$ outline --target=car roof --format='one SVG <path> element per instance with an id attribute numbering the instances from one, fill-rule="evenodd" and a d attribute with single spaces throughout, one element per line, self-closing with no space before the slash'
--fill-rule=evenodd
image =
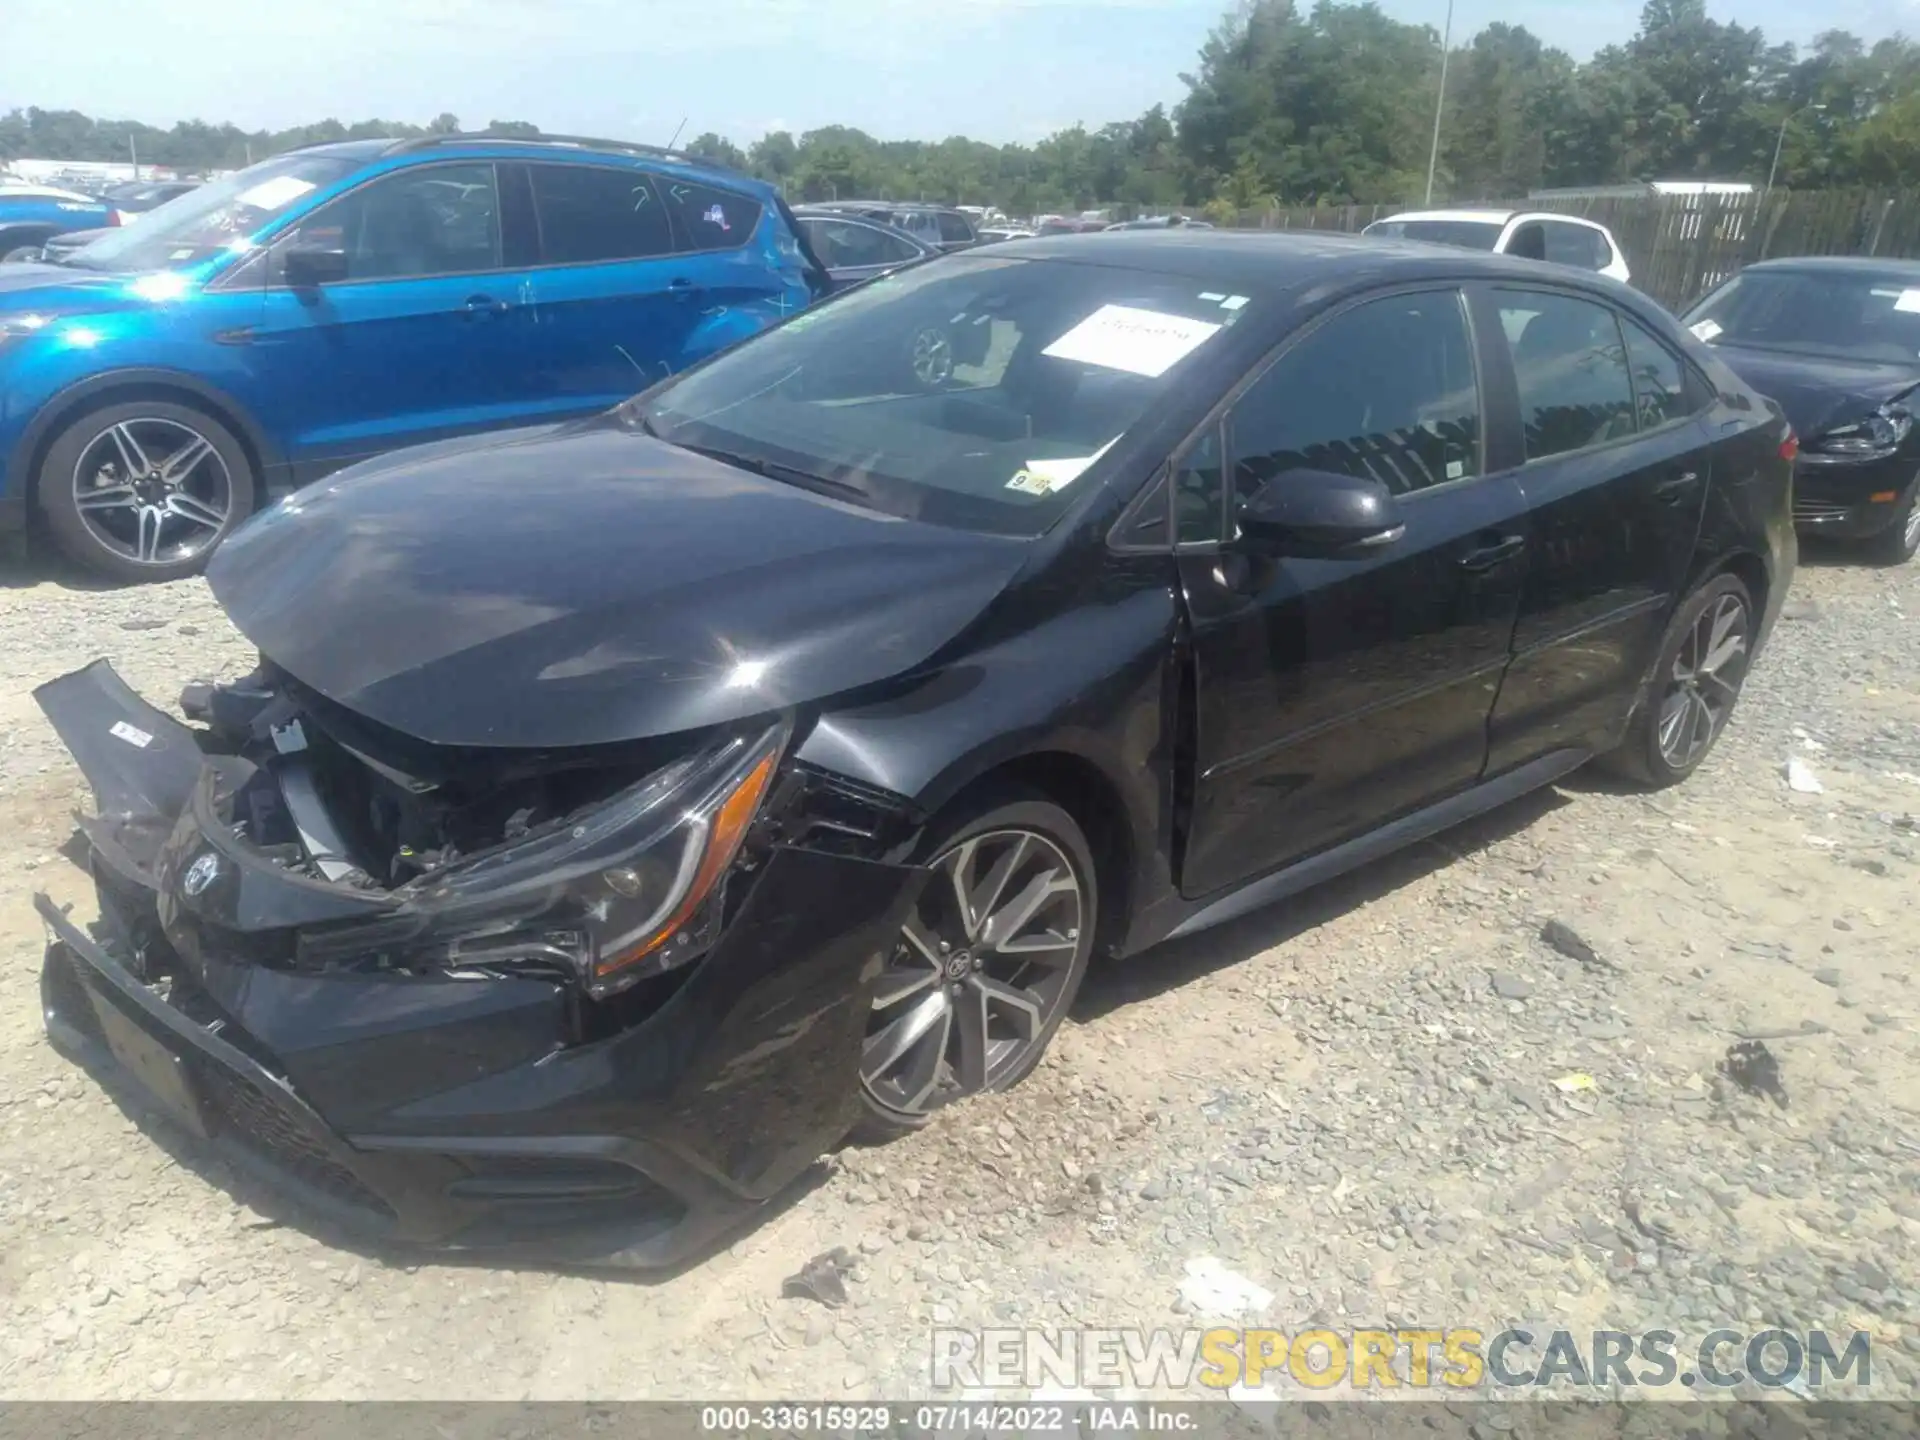
<path id="1" fill-rule="evenodd" d="M 470 158 L 616 162 L 686 176 L 761 195 L 772 195 L 775 187 L 750 175 L 679 152 L 612 141 L 599 142 L 569 137 L 522 137 L 465 134 L 439 137 L 378 138 L 324 143 L 300 148 L 298 153 L 330 155 L 367 162 L 382 159 L 411 162 L 461 156 Z"/>
<path id="2" fill-rule="evenodd" d="M 1556 283 L 1579 283 L 1580 271 L 1545 271 L 1540 262 L 1486 252 L 1344 233 L 1176 228 L 1059 235 L 1009 240 L 993 247 L 992 257 L 1068 261 L 1190 277 L 1214 289 L 1242 284 L 1274 291 L 1353 279 L 1390 283 L 1398 280 L 1496 278 Z"/>
<path id="3" fill-rule="evenodd" d="M 1806 272 L 1848 274 L 1867 276 L 1895 275 L 1920 279 L 1920 260 L 1861 256 L 1798 256 L 1761 261 L 1745 268 L 1751 271 L 1778 272 Z"/>
<path id="4" fill-rule="evenodd" d="M 1519 213 L 1510 209 L 1488 208 L 1458 208 L 1454 209 L 1435 209 L 1398 212 L 1371 223 L 1387 223 L 1405 221 L 1429 221 L 1474 222 L 1504 224 Z"/>

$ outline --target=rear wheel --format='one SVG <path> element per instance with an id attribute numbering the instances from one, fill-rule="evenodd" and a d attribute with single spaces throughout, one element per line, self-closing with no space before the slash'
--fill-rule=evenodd
<path id="1" fill-rule="evenodd" d="M 1891 523 L 1883 530 L 1866 541 L 1864 547 L 1867 553 L 1875 562 L 1885 565 L 1904 564 L 1920 551 L 1920 480 L 1909 489 Z"/>
<path id="2" fill-rule="evenodd" d="M 95 572 L 126 582 L 169 580 L 196 572 L 219 542 L 253 509 L 255 477 L 245 450 L 231 431 L 204 411 L 153 399 L 112 405 L 85 414 L 69 424 L 50 445 L 36 481 L 36 493 L 53 539 L 71 559 Z"/>
<path id="3" fill-rule="evenodd" d="M 1085 837 L 1069 813 L 1046 799 L 1021 797 L 960 813 L 935 829 L 924 849 L 933 875 L 903 927 L 875 994 L 859 1072 L 868 1117 L 858 1132 L 863 1141 L 885 1140 L 919 1128 L 940 1108 L 967 1095 L 1012 1087 L 1035 1068 L 1077 993 L 1091 952 L 1097 897 L 1095 868 Z"/>
<path id="4" fill-rule="evenodd" d="M 1646 787 L 1662 788 L 1679 782 L 1700 766 L 1719 737 L 1737 702 L 1751 658 L 1755 621 L 1752 598 L 1744 583 L 1732 574 L 1721 574 L 1709 580 L 1680 606 L 1668 628 L 1653 677 L 1621 746 L 1599 759 L 1604 768 Z"/>

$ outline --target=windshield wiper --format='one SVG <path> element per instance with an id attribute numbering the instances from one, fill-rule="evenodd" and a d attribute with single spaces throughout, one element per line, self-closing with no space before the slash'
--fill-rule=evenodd
<path id="1" fill-rule="evenodd" d="M 839 497 L 846 497 L 870 504 L 871 496 L 864 488 L 851 482 L 709 446 L 672 440 L 677 447 L 778 482 Z"/>

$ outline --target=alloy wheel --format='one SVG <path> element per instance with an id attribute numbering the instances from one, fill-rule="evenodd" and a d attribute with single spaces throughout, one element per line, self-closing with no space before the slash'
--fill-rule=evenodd
<path id="1" fill-rule="evenodd" d="M 954 364 L 952 344 L 948 334 L 935 327 L 927 327 L 917 332 L 913 338 L 911 362 L 914 375 L 923 385 L 934 386 L 946 383 L 953 374 Z"/>
<path id="2" fill-rule="evenodd" d="M 105 428 L 82 448 L 71 478 L 75 507 L 90 536 L 106 549 L 138 564 L 160 566 L 190 559 L 210 547 L 228 525 L 233 505 L 233 480 L 227 465 L 213 441 L 191 426 L 177 420 L 149 417 L 124 420 Z"/>
<path id="3" fill-rule="evenodd" d="M 1083 884 L 1058 844 L 1033 830 L 993 830 L 961 841 L 932 862 L 933 876 L 908 922 L 877 988 L 861 1064 L 861 1079 L 872 1099 L 890 1111 L 919 1115 L 1022 1074 L 1035 1047 L 1044 1044 L 1066 996 L 1086 921 Z"/>
<path id="4" fill-rule="evenodd" d="M 1920 550 L 1920 495 L 1910 500 L 1903 525 L 1903 550 L 1910 555 Z"/>
<path id="5" fill-rule="evenodd" d="M 1713 742 L 1737 700 L 1749 656 L 1749 608 L 1738 595 L 1723 594 L 1705 608 L 1689 628 L 1673 664 L 1661 706 L 1657 739 L 1662 760 L 1677 772 L 1696 764 Z"/>

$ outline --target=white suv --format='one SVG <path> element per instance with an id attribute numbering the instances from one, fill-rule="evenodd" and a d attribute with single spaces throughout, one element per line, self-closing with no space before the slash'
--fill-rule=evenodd
<path id="1" fill-rule="evenodd" d="M 1630 271 L 1611 232 L 1595 222 L 1561 214 L 1485 209 L 1410 211 L 1368 224 L 1363 235 L 1433 242 L 1551 262 L 1606 275 L 1624 283 L 1630 279 Z"/>

